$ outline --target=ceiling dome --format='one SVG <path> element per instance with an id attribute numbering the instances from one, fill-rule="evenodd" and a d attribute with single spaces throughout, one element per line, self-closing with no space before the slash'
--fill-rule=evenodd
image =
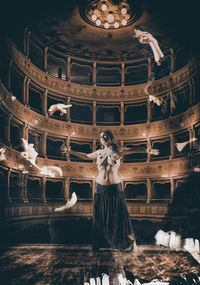
<path id="1" fill-rule="evenodd" d="M 155 21 L 145 5 L 141 5 L 143 1 L 138 1 L 133 8 L 137 9 L 137 17 L 135 16 L 134 21 L 130 22 L 129 25 L 121 29 L 99 29 L 99 27 L 84 20 L 80 12 L 84 1 L 75 1 L 76 3 L 66 5 L 60 10 L 56 10 L 55 13 L 51 12 L 38 18 L 29 25 L 30 29 L 35 36 L 47 46 L 69 55 L 85 58 L 92 60 L 123 61 L 141 59 L 152 56 L 151 48 L 147 45 L 141 45 L 136 38 L 133 37 L 133 30 L 136 25 L 142 29 L 149 32 L 157 39 L 162 50 L 166 50 L 174 46 L 176 43 L 169 34 L 167 37 L 160 25 Z"/>

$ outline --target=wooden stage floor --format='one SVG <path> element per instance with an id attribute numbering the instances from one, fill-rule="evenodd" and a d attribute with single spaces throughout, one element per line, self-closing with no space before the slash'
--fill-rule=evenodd
<path id="1" fill-rule="evenodd" d="M 0 264 L 2 285 L 12 284 L 19 285 L 31 284 L 44 285 L 62 285 L 66 284 L 75 285 L 83 285 L 84 281 L 89 281 L 89 278 L 99 276 L 103 273 L 110 275 L 110 285 L 117 285 L 119 284 L 116 278 L 118 273 L 122 273 L 125 277 L 123 267 L 126 265 L 131 272 L 142 282 L 146 282 L 156 278 L 163 281 L 168 281 L 171 277 L 183 274 L 183 275 L 193 271 L 200 271 L 200 266 L 198 262 L 190 253 L 183 250 L 171 250 L 167 248 L 155 246 L 139 246 L 139 253 L 114 251 L 108 250 L 102 250 L 96 253 L 92 252 L 91 247 L 87 245 L 61 245 L 39 244 L 22 244 L 9 246 L 1 250 Z"/>

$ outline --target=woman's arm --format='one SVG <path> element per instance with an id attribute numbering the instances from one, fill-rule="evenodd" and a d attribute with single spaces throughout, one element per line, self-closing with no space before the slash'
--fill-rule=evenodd
<path id="1" fill-rule="evenodd" d="M 72 154 L 82 159 L 88 160 L 95 159 L 95 158 L 90 157 L 91 154 L 84 153 L 76 151 L 70 150 L 70 154 Z"/>
<path id="2" fill-rule="evenodd" d="M 64 149 L 62 146 L 62 151 L 65 152 L 69 152 L 69 153 L 74 155 L 82 159 L 87 160 L 95 160 L 97 157 L 99 150 L 96 151 L 88 154 L 86 153 L 79 152 L 77 151 L 71 150 L 71 147 L 67 148 L 65 147 Z"/>
<path id="3" fill-rule="evenodd" d="M 144 147 L 133 147 L 129 148 L 125 148 L 121 150 L 123 151 L 120 152 L 121 157 L 122 156 L 134 153 L 149 153 L 153 155 L 157 155 L 159 154 L 159 150 L 155 149 L 153 149 L 147 148 L 147 149 Z"/>

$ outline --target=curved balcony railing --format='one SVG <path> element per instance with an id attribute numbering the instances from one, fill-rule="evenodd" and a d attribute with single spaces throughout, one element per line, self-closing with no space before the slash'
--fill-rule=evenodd
<path id="1" fill-rule="evenodd" d="M 132 84 L 126 86 L 120 83 L 118 87 L 116 83 L 111 87 L 105 86 L 89 85 L 87 86 L 83 81 L 79 84 L 68 80 L 62 80 L 61 78 L 52 76 L 46 72 L 42 71 L 42 69 L 35 66 L 28 57 L 24 56 L 15 46 L 14 44 L 11 44 L 11 49 L 12 57 L 17 66 L 23 71 L 25 75 L 29 77 L 35 83 L 42 88 L 47 89 L 55 94 L 63 96 L 68 96 L 80 99 L 81 98 L 83 99 L 105 101 L 129 101 L 140 100 L 147 97 L 145 90 L 147 86 L 146 83 L 134 85 Z M 173 88 L 177 88 L 181 84 L 191 79 L 198 71 L 199 63 L 194 59 L 189 61 L 189 63 L 185 63 L 184 67 L 173 73 L 173 76 L 168 76 L 159 80 L 154 81 L 152 85 L 150 90 L 150 94 L 159 95 L 169 92 Z"/>
<path id="2" fill-rule="evenodd" d="M 59 138 L 66 138 L 69 136 L 72 138 L 81 138 L 87 140 L 95 140 L 102 129 L 105 129 L 105 126 L 98 126 L 95 124 L 91 125 L 87 125 L 72 123 L 69 121 L 63 121 L 47 117 L 43 115 L 39 114 L 27 107 L 22 104 L 17 100 L 13 100 L 12 97 L 13 95 L 7 91 L 1 83 L 0 88 L 0 97 L 3 105 L 5 109 L 15 118 L 23 124 L 29 126 L 29 127 L 44 133 L 50 134 Z M 124 140 L 125 136 L 127 141 L 134 139 L 135 140 L 143 140 L 148 137 L 153 138 L 164 136 L 178 132 L 182 131 L 184 129 L 189 129 L 199 122 L 200 115 L 200 111 L 199 104 L 193 106 L 188 110 L 181 114 L 160 121 L 156 121 L 139 124 L 132 125 L 108 126 L 112 131 L 118 140 Z"/>
<path id="3" fill-rule="evenodd" d="M 78 198 L 78 202 L 67 215 L 73 216 L 75 215 L 92 216 L 92 204 L 95 188 L 95 177 L 97 174 L 96 167 L 90 163 L 81 163 L 56 161 L 56 166 L 60 167 L 63 171 L 63 177 L 59 178 L 52 178 L 47 176 L 35 175 L 28 173 L 23 173 L 22 168 L 23 160 L 19 152 L 1 143 L 0 147 L 5 147 L 5 152 L 6 160 L 1 162 L 0 182 L 6 181 L 5 197 L 9 204 L 5 208 L 5 218 L 29 217 L 36 218 L 39 216 L 45 216 L 52 212 L 57 205 L 62 204 L 71 196 L 72 192 L 76 191 Z M 168 203 L 172 201 L 175 188 L 179 182 L 183 181 L 185 175 L 191 170 L 188 162 L 188 158 L 178 158 L 170 161 L 162 161 L 142 163 L 132 163 L 128 165 L 121 164 L 119 173 L 127 202 L 128 209 L 131 216 L 137 217 L 144 216 L 148 218 L 164 218 L 168 212 Z M 38 158 L 37 164 L 41 167 L 47 165 L 47 159 Z M 55 161 L 48 160 L 48 165 L 55 165 Z M 192 158 L 199 161 L 199 153 Z"/>
<path id="4" fill-rule="evenodd" d="M 129 164 L 122 163 L 120 167 L 119 175 L 123 181 L 131 181 L 145 179 L 149 178 L 150 179 L 159 180 L 159 179 L 163 180 L 178 177 L 184 176 L 191 171 L 191 166 L 190 161 L 191 157 L 183 157 L 170 160 L 165 160 L 146 162 L 129 163 Z M 57 166 L 61 168 L 63 172 L 63 177 L 69 177 L 73 179 L 93 180 L 97 175 L 97 171 L 96 167 L 93 163 L 75 162 L 55 160 L 38 157 L 37 160 L 37 166 L 42 167 L 47 165 L 50 166 Z M 1 162 L 1 165 L 17 171 L 21 172 L 24 166 L 25 168 L 25 161 L 22 157 L 20 152 L 13 149 L 0 142 L 0 146 L 5 148 L 5 152 L 6 160 Z M 199 158 L 199 152 L 193 155 L 193 159 L 197 161 Z"/>
<path id="5" fill-rule="evenodd" d="M 126 85 L 124 86 L 139 84 L 147 82 L 151 77 L 151 73 L 154 67 L 154 61 L 153 57 L 146 58 L 119 63 L 119 61 L 94 61 L 65 54 L 57 51 L 49 47 L 47 47 L 42 43 L 31 32 L 26 30 L 24 40 L 23 50 L 25 53 L 37 67 L 55 77 L 75 83 L 87 85 L 108 86 L 115 86 Z M 167 58 L 168 66 L 168 73 L 177 71 L 187 63 L 191 56 L 187 51 L 182 48 L 175 47 L 164 51 L 165 59 Z"/>

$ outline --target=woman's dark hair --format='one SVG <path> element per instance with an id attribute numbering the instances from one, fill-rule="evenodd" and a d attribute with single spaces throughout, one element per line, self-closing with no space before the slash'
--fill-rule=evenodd
<path id="1" fill-rule="evenodd" d="M 118 154 L 119 154 L 120 148 L 120 143 L 117 141 L 115 139 L 111 131 L 107 130 L 102 130 L 100 134 L 103 134 L 103 137 L 105 141 L 108 141 L 109 138 L 111 141 L 111 146 L 112 150 Z"/>

